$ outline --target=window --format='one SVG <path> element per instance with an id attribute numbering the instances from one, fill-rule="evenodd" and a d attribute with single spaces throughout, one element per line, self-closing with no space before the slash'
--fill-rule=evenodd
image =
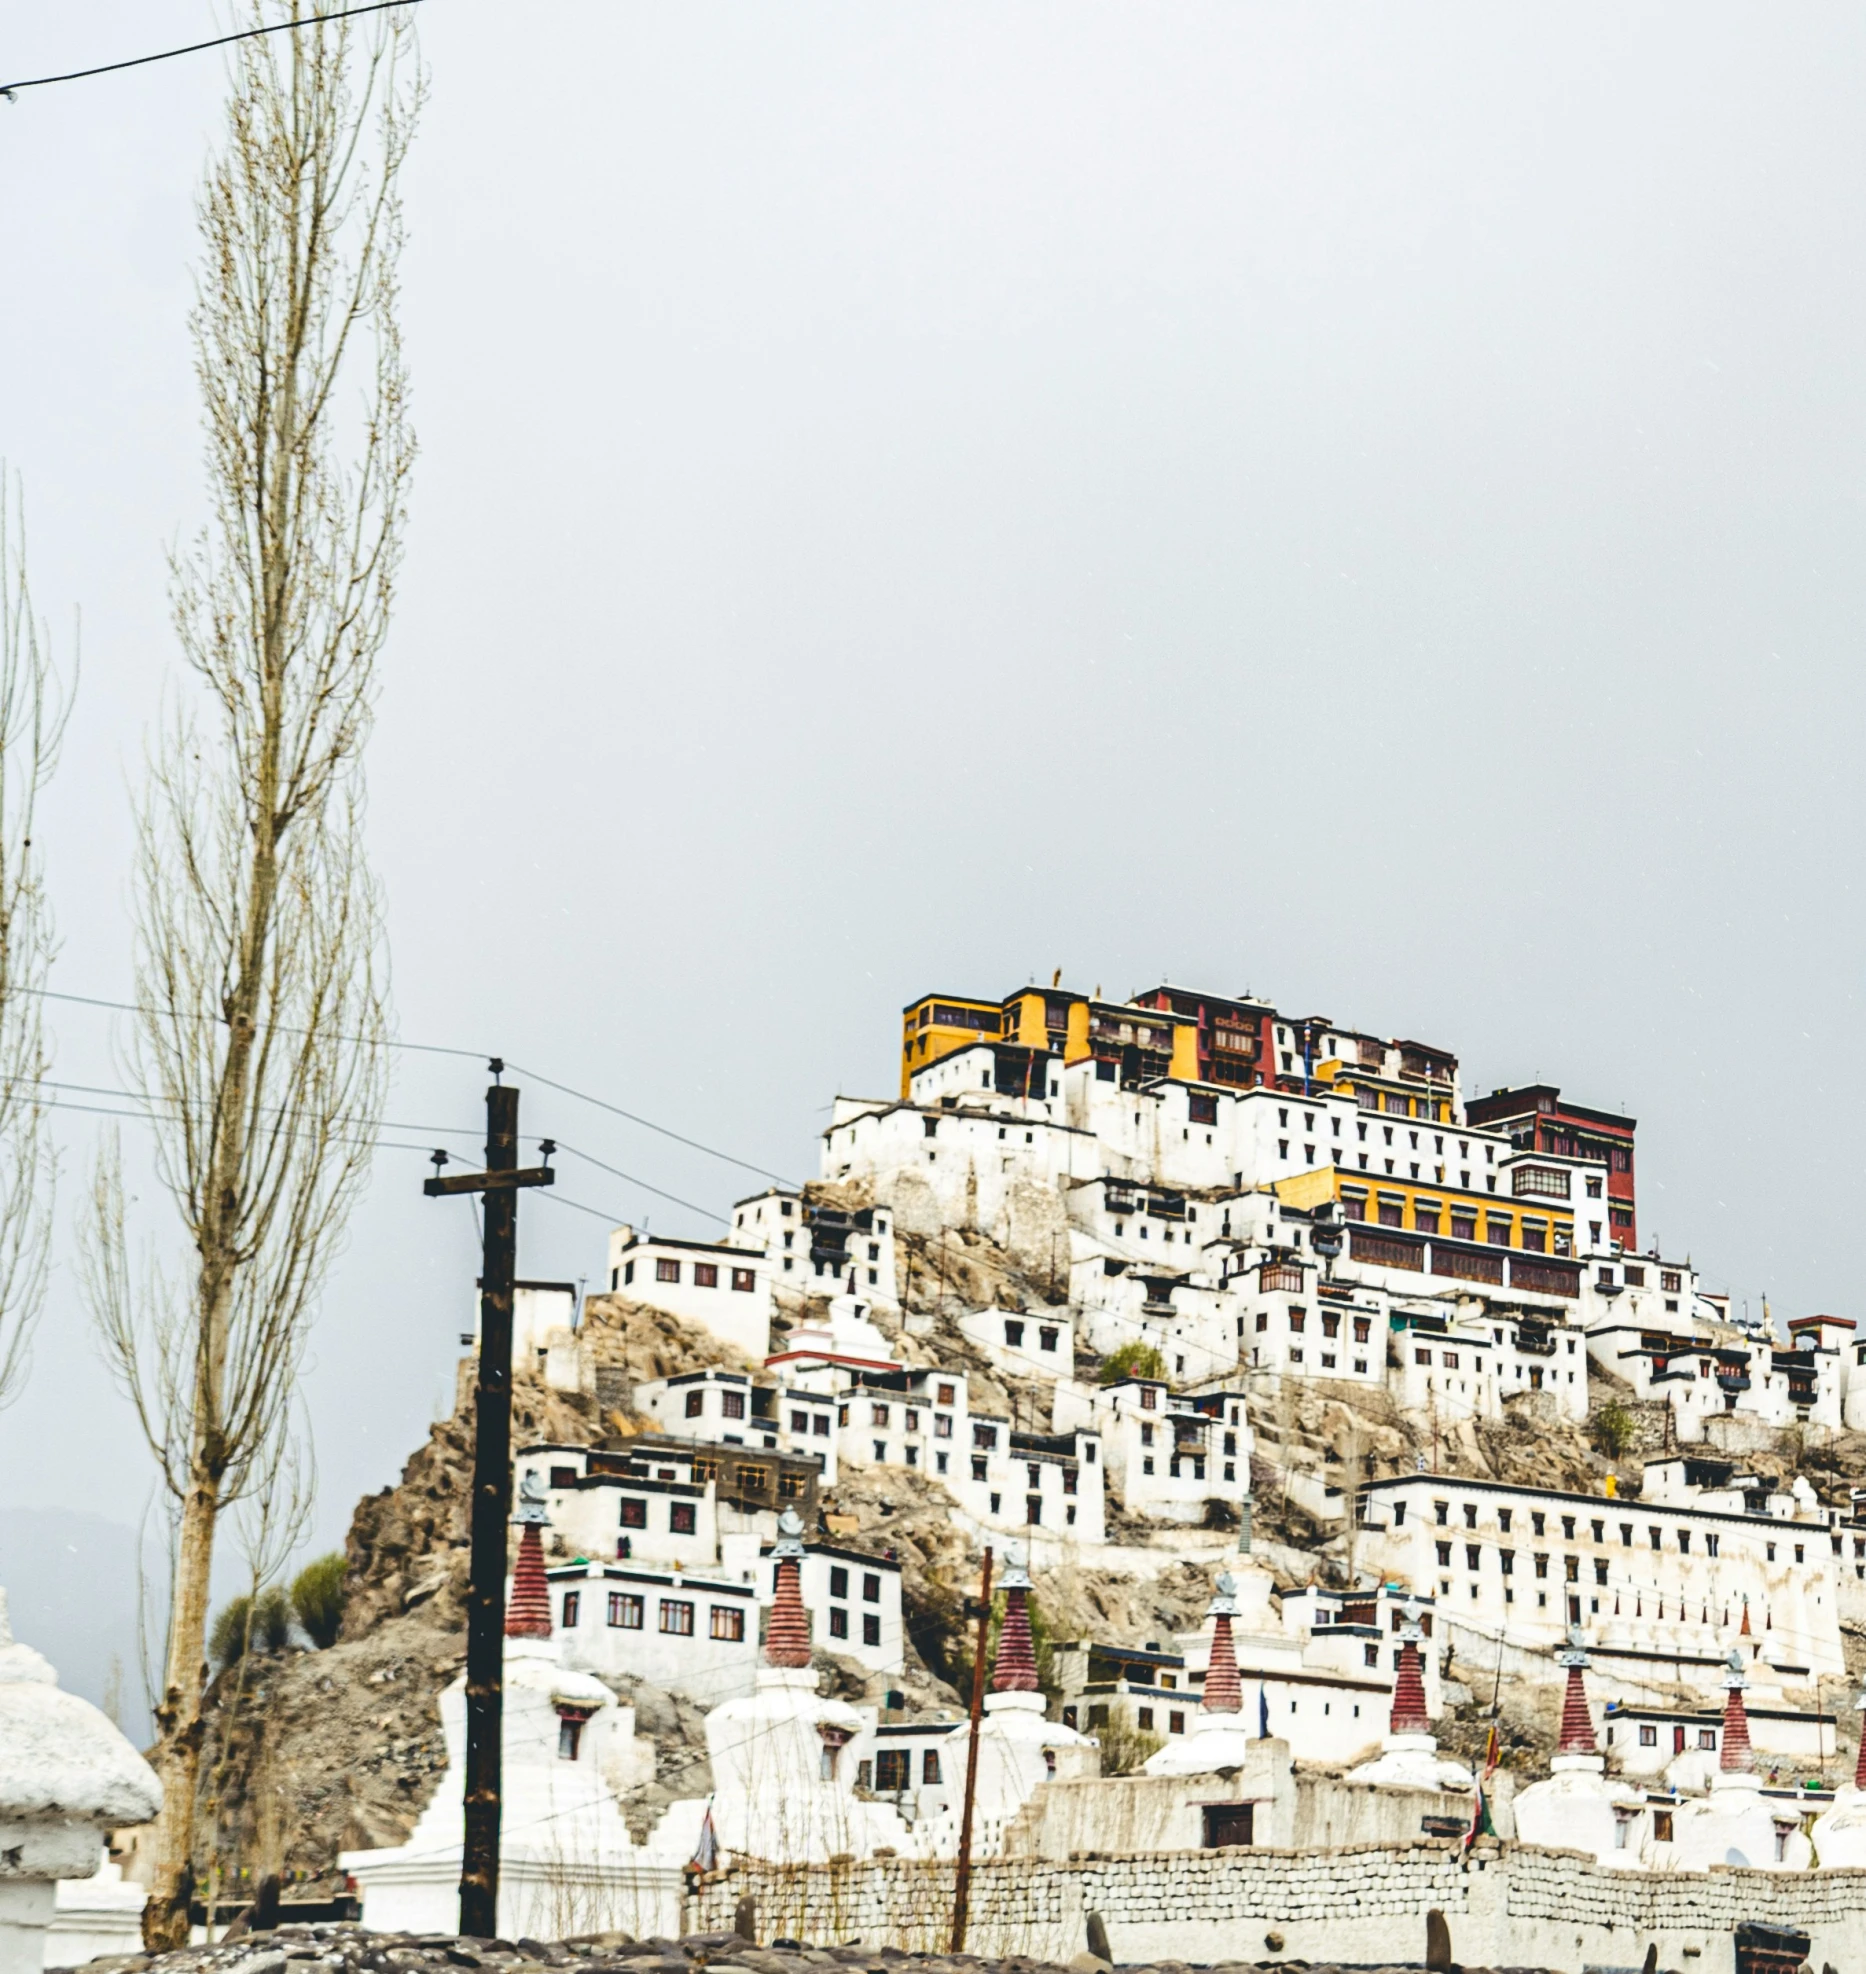
<path id="1" fill-rule="evenodd" d="M 704 1393 L 700 1390 L 692 1390 L 685 1395 L 684 1417 L 692 1418 L 702 1416 L 704 1408 Z"/>
<path id="2" fill-rule="evenodd" d="M 807 1413 L 794 1410 L 789 1415 L 790 1430 L 793 1434 L 804 1435 L 808 1433 L 811 1419 Z"/>
<path id="3" fill-rule="evenodd" d="M 832 1607 L 829 1613 L 829 1631 L 832 1638 L 845 1639 L 849 1636 L 849 1615 L 846 1609 L 838 1607 Z"/>
<path id="4" fill-rule="evenodd" d="M 699 1288 L 718 1288 L 718 1268 L 716 1264 L 696 1263 L 694 1267 L 694 1285 Z"/>
<path id="5" fill-rule="evenodd" d="M 1540 1579 L 1545 1579 L 1548 1575 L 1548 1565 L 1549 1559 L 1547 1554 L 1538 1552 L 1533 1559 L 1535 1576 Z"/>
<path id="6" fill-rule="evenodd" d="M 871 1405 L 871 1424 L 886 1428 L 890 1420 L 890 1407 L 884 1403 L 876 1403 Z"/>
<path id="7" fill-rule="evenodd" d="M 1183 1711 L 1177 1710 L 1171 1710 L 1168 1717 L 1168 1730 L 1170 1734 L 1183 1734 L 1185 1730 L 1185 1715 Z"/>
<path id="8" fill-rule="evenodd" d="M 1059 1329 L 1055 1326 L 1039 1326 L 1039 1346 L 1043 1352 L 1054 1352 L 1058 1349 Z"/>
<path id="9" fill-rule="evenodd" d="M 659 1629 L 662 1633 L 681 1636 L 692 1636 L 694 1631 L 694 1605 L 692 1601 L 662 1598 L 660 1605 Z"/>
<path id="10" fill-rule="evenodd" d="M 1718 1556 L 1720 1551 L 1720 1534 L 1712 1532 L 1708 1532 L 1705 1537 L 1706 1551 L 1709 1556 L 1714 1557 Z M 1798 1555 L 1797 1560 L 1801 1560 Z"/>
<path id="11" fill-rule="evenodd" d="M 1638 1734 L 1638 1744 L 1643 1747 L 1655 1747 L 1657 1743 L 1657 1729 L 1655 1724 L 1640 1724 Z"/>
<path id="12" fill-rule="evenodd" d="M 862 1620 L 862 1643 L 868 1647 L 878 1647 L 881 1642 L 881 1621 L 878 1614 L 864 1613 Z"/>
<path id="13" fill-rule="evenodd" d="M 1717 1743 L 1716 1730 L 1712 1728 L 1700 1728 L 1698 1738 L 1698 1745 L 1701 1750 L 1715 1750 Z"/>
<path id="14" fill-rule="evenodd" d="M 1481 1557 L 1480 1546 L 1475 1544 L 1466 1544 L 1467 1568 L 1472 1571 L 1480 1569 Z"/>
<path id="15" fill-rule="evenodd" d="M 880 1601 L 881 1580 L 879 1574 L 865 1573 L 862 1582 L 862 1597 L 865 1602 L 876 1603 Z"/>
<path id="16" fill-rule="evenodd" d="M 1579 1582 L 1579 1568 L 1580 1558 L 1573 1556 L 1566 1556 L 1564 1560 L 1565 1580 L 1571 1583 Z"/>
<path id="17" fill-rule="evenodd" d="M 573 1715 L 560 1715 L 560 1729 L 558 1749 L 558 1758 L 575 1762 L 579 1758 L 580 1740 L 585 1720 Z"/>
<path id="18" fill-rule="evenodd" d="M 1302 1334 L 1305 1328 L 1306 1312 L 1302 1308 L 1291 1306 L 1287 1312 L 1289 1330 L 1294 1334 Z"/>
<path id="19" fill-rule="evenodd" d="M 936 1403 L 943 1406 L 951 1406 L 956 1403 L 956 1388 L 953 1384 L 943 1383 L 938 1386 Z"/>
<path id="20" fill-rule="evenodd" d="M 1563 1539 L 1571 1541 L 1575 1539 L 1576 1525 L 1576 1518 L 1570 1514 L 1561 1516 Z"/>
<path id="21" fill-rule="evenodd" d="M 935 1437 L 952 1438 L 953 1428 L 952 1416 L 942 1413 L 935 1416 L 934 1427 Z"/>
<path id="22" fill-rule="evenodd" d="M 750 1268 L 733 1268 L 731 1278 L 731 1289 L 736 1292 L 753 1292 L 755 1284 L 755 1271 Z"/>
<path id="23" fill-rule="evenodd" d="M 1150 1707 L 1137 1708 L 1136 1720 L 1138 1729 L 1144 1732 L 1152 1732 L 1154 1722 L 1154 1710 Z"/>
<path id="24" fill-rule="evenodd" d="M 1498 1511 L 1498 1520 L 1500 1531 L 1504 1533 L 1510 1533 L 1512 1528 L 1513 1510 L 1501 1507 Z"/>
<path id="25" fill-rule="evenodd" d="M 580 1611 L 580 1593 L 575 1591 L 565 1592 L 562 1601 L 562 1626 L 567 1629 L 574 1628 L 578 1625 Z"/>
<path id="26" fill-rule="evenodd" d="M 1681 1292 L 1682 1280 L 1681 1271 L 1661 1270 L 1660 1285 L 1662 1294 L 1677 1294 Z"/>
<path id="27" fill-rule="evenodd" d="M 610 1628 L 642 1629 L 644 1620 L 644 1604 L 641 1596 L 625 1593 L 609 1593 L 607 1621 Z"/>
<path id="28" fill-rule="evenodd" d="M 938 1750 L 929 1748 L 922 1753 L 922 1786 L 938 1786 L 942 1781 L 941 1764 Z"/>
<path id="29" fill-rule="evenodd" d="M 646 1512 L 646 1501 L 639 1498 L 625 1497 L 620 1500 L 620 1526 L 626 1528 L 645 1529 L 647 1525 Z"/>
<path id="30" fill-rule="evenodd" d="M 903 1791 L 910 1786 L 910 1751 L 903 1749 L 886 1749 L 878 1752 L 875 1758 L 874 1787 L 877 1793 L 887 1794 Z"/>
<path id="31" fill-rule="evenodd" d="M 1511 1243 L 1512 1221 L 1506 1217 L 1487 1216 L 1485 1224 L 1486 1228 L 1486 1241 L 1488 1245 L 1508 1247 Z"/>
<path id="32" fill-rule="evenodd" d="M 1678 1550 L 1681 1555 L 1690 1553 L 1690 1531 L 1681 1528 L 1678 1532 Z"/>
<path id="33" fill-rule="evenodd" d="M 744 1392 L 727 1391 L 722 1393 L 722 1416 L 729 1419 L 743 1419 L 746 1415 L 746 1402 Z"/>
<path id="34" fill-rule="evenodd" d="M 710 1635 L 714 1640 L 726 1642 L 741 1642 L 745 1636 L 745 1611 L 739 1607 L 713 1605 L 710 1609 Z"/>
<path id="35" fill-rule="evenodd" d="M 1006 1348 L 1022 1348 L 1024 1339 L 1024 1322 L 1015 1319 L 1004 1322 Z"/>
<path id="36" fill-rule="evenodd" d="M 1449 1568 L 1451 1560 L 1451 1545 L 1447 1540 L 1436 1543 L 1437 1558 L 1439 1566 L 1443 1568 Z"/>
<path id="37" fill-rule="evenodd" d="M 1499 1562 L 1501 1574 L 1507 1577 L 1513 1574 L 1514 1557 L 1515 1551 L 1505 1549 L 1499 1551 Z"/>
<path id="38" fill-rule="evenodd" d="M 995 1449 L 997 1434 L 995 1426 L 973 1423 L 973 1444 L 975 1448 L 987 1451 Z"/>
<path id="39" fill-rule="evenodd" d="M 696 1533 L 697 1517 L 697 1505 L 690 1502 L 678 1502 L 670 1504 L 669 1533 L 690 1535 Z"/>
<path id="40" fill-rule="evenodd" d="M 656 1280 L 662 1282 L 678 1283 L 680 1279 L 680 1264 L 678 1260 L 669 1258 L 659 1258 L 656 1262 Z"/>

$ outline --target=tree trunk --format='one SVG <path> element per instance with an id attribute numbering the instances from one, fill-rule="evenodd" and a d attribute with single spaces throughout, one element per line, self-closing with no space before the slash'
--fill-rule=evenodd
<path id="1" fill-rule="evenodd" d="M 165 1794 L 154 1835 L 155 1867 L 142 1920 L 145 1949 L 153 1952 L 188 1946 L 195 1808 L 204 1724 L 202 1710 L 206 1679 L 206 1643 L 213 1545 L 219 1505 L 217 1483 L 201 1476 L 183 1501 L 165 1689 L 155 1717 L 159 1741 L 154 1760 Z"/>

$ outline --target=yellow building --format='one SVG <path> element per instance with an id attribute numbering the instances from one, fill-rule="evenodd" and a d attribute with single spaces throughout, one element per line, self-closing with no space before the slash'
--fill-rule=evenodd
<path id="1" fill-rule="evenodd" d="M 1017 990 L 1000 1003 L 938 995 L 924 996 L 903 1010 L 901 1096 L 907 1098 L 913 1073 L 948 1054 L 989 1040 L 1008 1048 L 1059 1055 L 1065 1064 L 1092 1058 L 1107 1065 L 1109 1076 L 1125 1086 L 1161 1079 L 1200 1081 L 1196 1019 L 1131 1003 L 1116 1003 L 1054 987 Z"/>
<path id="2" fill-rule="evenodd" d="M 1314 1064 L 1313 1081 L 1343 1095 L 1353 1095 L 1361 1109 L 1441 1124 L 1455 1123 L 1451 1102 L 1443 1095 L 1390 1079 L 1360 1064 L 1329 1058 Z"/>
<path id="3" fill-rule="evenodd" d="M 1327 1201 L 1337 1202 L 1349 1227 L 1388 1228 L 1451 1243 L 1505 1248 L 1569 1259 L 1574 1256 L 1574 1215 L 1535 1196 L 1515 1197 L 1341 1169 L 1332 1165 L 1274 1182 L 1279 1199 L 1306 1212 Z"/>

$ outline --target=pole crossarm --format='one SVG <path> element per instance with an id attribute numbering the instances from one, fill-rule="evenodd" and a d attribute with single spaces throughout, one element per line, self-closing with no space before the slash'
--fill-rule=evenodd
<path id="1" fill-rule="evenodd" d="M 424 1181 L 424 1195 L 431 1197 L 492 1192 L 554 1185 L 556 1176 L 553 1167 L 540 1167 L 438 1176 Z"/>

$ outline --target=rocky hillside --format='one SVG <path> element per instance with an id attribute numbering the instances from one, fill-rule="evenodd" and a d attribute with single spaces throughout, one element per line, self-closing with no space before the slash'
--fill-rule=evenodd
<path id="1" fill-rule="evenodd" d="M 217 1850 L 224 1868 L 328 1873 L 340 1850 L 400 1843 L 425 1805 L 443 1765 L 437 1697 L 462 1666 L 473 1401 L 464 1365 L 460 1401 L 408 1461 L 398 1482 L 358 1503 L 347 1541 L 346 1609 L 340 1642 L 324 1653 L 259 1654 L 215 1683 L 203 1785 L 203 1876 Z M 1540 1395 L 1513 1401 L 1503 1421 L 1443 1428 L 1398 1410 L 1383 1391 L 1314 1383 L 1252 1400 L 1257 1550 L 1284 1582 L 1344 1580 L 1353 1563 L 1349 1523 L 1316 1524 L 1298 1501 L 1321 1479 L 1350 1496 L 1359 1479 L 1414 1471 L 1423 1460 L 1438 1470 L 1597 1492 L 1609 1471 L 1632 1493 L 1641 1460 L 1663 1443 L 1663 1420 L 1625 1399 L 1611 1458 L 1587 1432 L 1555 1420 Z M 972 1662 L 963 1604 L 976 1590 L 977 1560 L 952 1521 L 952 1501 L 939 1483 L 916 1471 L 853 1469 L 822 1501 L 841 1540 L 900 1561 L 909 1649 L 905 1674 L 884 1681 L 845 1661 L 829 1661 L 829 1676 L 847 1697 L 875 1704 L 897 1689 L 909 1710 L 959 1707 Z M 1046 1426 L 1049 1388 L 994 1367 L 955 1327 L 961 1313 L 986 1306 L 1035 1310 L 1051 1300 L 1051 1282 L 981 1235 L 949 1232 L 942 1238 L 902 1235 L 904 1311 L 886 1326 L 903 1361 L 965 1369 L 979 1407 Z M 1123 1573 L 1075 1568 L 1037 1571 L 1037 1600 L 1048 1637 L 1162 1640 L 1199 1624 L 1229 1542 L 1222 1532 L 1175 1532 L 1131 1518 L 1110 1501 L 1110 1538 L 1131 1549 Z M 565 1395 L 521 1370 L 514 1384 L 514 1436 L 615 1445 L 645 1426 L 630 1404 L 637 1381 L 713 1364 L 752 1368 L 710 1334 L 619 1297 L 591 1297 L 582 1334 L 588 1391 Z M 657 1748 L 658 1776 L 628 1808 L 639 1835 L 671 1797 L 703 1794 L 710 1784 L 699 1710 L 662 1690 L 635 1681 L 617 1683 Z M 1556 1716 L 1543 1695 L 1503 1700 L 1505 1754 L 1527 1764 L 1552 1747 Z M 1824 1464 L 1828 1482 L 1866 1474 L 1866 1437 L 1851 1434 L 1818 1448 L 1795 1444 L 1753 1464 L 1773 1472 Z M 1446 1740 L 1463 1754 L 1480 1754 L 1493 1696 L 1461 1691 L 1453 1670 Z M 814 1312 L 807 1300 L 783 1298 L 779 1334 Z M 1093 1354 L 1081 1354 L 1078 1375 L 1096 1375 Z"/>

